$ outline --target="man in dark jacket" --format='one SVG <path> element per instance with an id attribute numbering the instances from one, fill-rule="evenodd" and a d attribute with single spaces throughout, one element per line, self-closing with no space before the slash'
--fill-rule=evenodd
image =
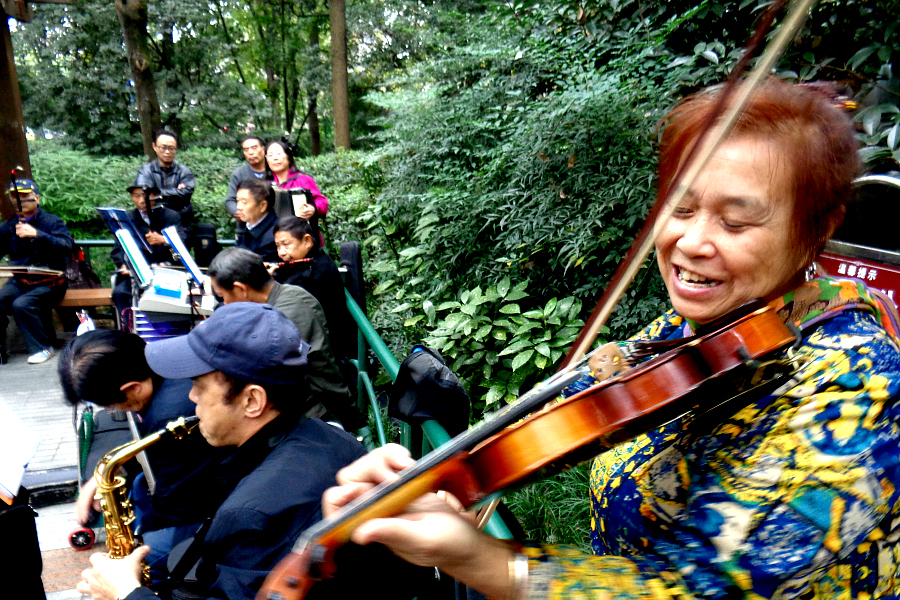
<path id="1" fill-rule="evenodd" d="M 182 241 L 187 243 L 187 236 L 181 222 L 181 217 L 177 212 L 158 204 L 161 196 L 159 188 L 151 186 L 142 187 L 133 185 L 126 188 L 135 206 L 128 214 L 133 225 L 144 238 L 150 249 L 149 254 L 139 242 L 138 246 L 149 264 L 174 264 L 178 261 L 173 255 L 162 233 L 166 227 L 175 226 Z M 117 277 L 113 292 L 114 304 L 121 315 L 123 309 L 132 305 L 132 292 L 130 274 L 125 264 L 125 253 L 120 244 L 116 241 L 111 257 L 117 269 Z"/>
<path id="2" fill-rule="evenodd" d="M 9 266 L 40 268 L 64 272 L 67 258 L 72 251 L 73 239 L 62 219 L 40 209 L 40 194 L 35 183 L 28 179 L 19 179 L 7 189 L 8 197 L 18 213 L 0 226 L 0 258 L 9 255 Z M 30 364 L 44 363 L 52 354 L 51 336 L 46 329 L 52 308 L 62 299 L 66 291 L 66 280 L 64 276 L 38 273 L 16 273 L 0 290 L 0 365 L 7 361 L 6 330 L 10 316 L 14 316 L 25 340 L 30 356 L 26 361 Z"/>
<path id="3" fill-rule="evenodd" d="M 245 225 L 245 230 L 238 233 L 237 246 L 252 251 L 261 257 L 265 263 L 277 263 L 279 259 L 274 238 L 274 228 L 277 218 L 273 210 L 274 206 L 272 187 L 266 182 L 255 179 L 247 179 L 238 184 L 236 195 L 237 201 L 237 210 L 236 215 Z"/>
<path id="4" fill-rule="evenodd" d="M 231 248 L 220 253 L 212 262 L 207 272 L 213 289 L 226 305 L 242 302 L 254 302 L 273 306 L 292 322 L 302 337 L 310 346 L 308 358 L 308 399 L 305 409 L 312 409 L 314 416 L 340 421 L 348 430 L 357 430 L 366 424 L 355 404 L 331 348 L 329 332 L 324 311 L 313 295 L 298 286 L 282 285 L 274 281 L 259 256 L 245 249 Z M 315 409 L 321 409 L 321 414 L 316 414 Z"/>
<path id="5" fill-rule="evenodd" d="M 236 600 L 252 600 L 270 570 L 285 556 L 301 533 L 321 518 L 321 496 L 325 489 L 333 485 L 337 471 L 366 452 L 354 438 L 338 428 L 300 415 L 298 387 L 302 387 L 308 347 L 289 320 L 271 307 L 253 303 L 238 303 L 221 308 L 187 335 L 148 344 L 145 355 L 153 371 L 166 378 L 193 378 L 190 399 L 195 403 L 201 433 L 213 447 L 236 446 L 236 450 L 223 465 L 220 487 L 230 492 L 213 516 L 199 549 L 200 557 L 196 572 L 198 583 L 197 597 Z M 98 598 L 151 599 L 157 598 L 149 589 L 140 587 L 135 565 L 148 551 L 142 547 L 124 559 L 114 561 L 96 553 L 92 558 L 93 568 L 85 571 L 77 589 Z"/>
<path id="6" fill-rule="evenodd" d="M 239 184 L 246 179 L 266 179 L 265 145 L 262 139 L 253 135 L 244 137 L 241 141 L 241 146 L 245 162 L 233 170 L 230 176 L 229 186 L 224 203 L 227 211 L 231 216 L 236 216 L 237 206 L 237 189 Z M 245 229 L 243 222 L 237 218 L 236 232 L 239 236 Z"/>
<path id="7" fill-rule="evenodd" d="M 153 148 L 158 158 L 141 166 L 133 183 L 134 186 L 142 187 L 146 186 L 159 188 L 161 195 L 160 204 L 177 212 L 181 215 L 182 223 L 188 233 L 193 224 L 194 216 L 191 200 L 195 185 L 194 173 L 186 166 L 175 162 L 178 145 L 177 137 L 173 132 L 166 130 L 160 130 L 155 136 Z"/>
<path id="8" fill-rule="evenodd" d="M 83 402 L 136 413 L 138 433 L 143 437 L 162 429 L 166 424 L 182 416 L 189 417 L 195 415 L 195 407 L 189 398 L 191 380 L 165 379 L 151 370 L 143 353 L 147 343 L 136 334 L 115 330 L 99 329 L 79 335 L 60 352 L 57 370 L 66 401 L 73 406 Z M 164 579 L 166 573 L 165 564 L 168 553 L 174 545 L 194 534 L 203 520 L 217 508 L 224 496 L 217 496 L 212 492 L 219 462 L 228 454 L 210 446 L 198 432 L 193 432 L 180 440 L 165 440 L 146 449 L 149 466 L 155 477 L 156 491 L 151 497 L 142 477 L 134 480 L 131 497 L 136 509 L 136 524 L 144 540 L 153 550 L 148 560 L 154 580 Z M 98 486 L 94 477 L 90 477 L 80 490 L 75 507 L 75 519 L 86 526 L 91 520 L 91 511 L 100 511 L 99 501 L 93 499 Z M 90 455 L 100 457 L 115 446 L 115 442 L 104 447 L 103 441 L 94 438 Z M 94 463 L 86 466 L 93 473 Z"/>

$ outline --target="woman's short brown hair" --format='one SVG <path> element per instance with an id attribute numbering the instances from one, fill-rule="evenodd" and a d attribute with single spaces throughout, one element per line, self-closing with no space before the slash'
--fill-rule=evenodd
<path id="1" fill-rule="evenodd" d="M 859 174 L 861 165 L 858 156 L 858 146 L 851 121 L 845 113 L 835 106 L 825 91 L 828 87 L 791 84 L 773 78 L 768 80 L 752 94 L 750 102 L 740 116 L 731 135 L 733 139 L 743 136 L 772 141 L 781 149 L 792 185 L 794 230 L 794 242 L 807 251 L 809 263 L 813 260 L 842 219 L 852 192 L 852 182 Z M 660 148 L 659 171 L 659 198 L 668 194 L 680 164 L 706 126 L 719 98 L 720 87 L 699 92 L 685 99 L 661 121 L 663 131 Z"/>

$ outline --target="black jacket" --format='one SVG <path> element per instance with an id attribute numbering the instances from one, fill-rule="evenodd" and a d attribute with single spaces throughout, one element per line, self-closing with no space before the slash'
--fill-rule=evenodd
<path id="1" fill-rule="evenodd" d="M 65 271 L 67 259 L 72 252 L 73 238 L 62 219 L 55 215 L 42 211 L 39 206 L 34 216 L 29 222 L 38 232 L 36 238 L 20 238 L 16 233 L 16 225 L 20 218 L 16 215 L 0 225 L 0 259 L 8 255 L 10 266 L 33 266 Z"/>
<path id="2" fill-rule="evenodd" d="M 299 286 L 311 293 L 320 303 L 325 313 L 332 348 L 336 358 L 355 357 L 357 344 L 356 325 L 351 316 L 347 307 L 343 282 L 337 266 L 328 254 L 317 248 L 309 261 L 281 266 L 275 273 L 274 278 L 280 283 Z"/>
<path id="3" fill-rule="evenodd" d="M 233 450 L 212 448 L 205 440 L 199 430 L 195 430 L 180 440 L 166 439 L 148 448 L 146 452 L 157 481 L 156 491 L 152 498 L 151 507 L 143 507 L 142 524 L 145 532 L 175 525 L 199 523 L 218 506 L 223 496 L 210 493 L 210 489 L 218 480 L 218 465 Z M 187 397 L 193 384 L 192 380 L 168 380 L 154 378 L 154 394 L 147 408 L 140 413 L 139 431 L 142 437 L 158 431 L 171 421 L 181 416 L 194 416 L 195 404 Z"/>
<path id="4" fill-rule="evenodd" d="M 268 212 L 264 218 L 252 229 L 248 228 L 237 234 L 237 246 L 252 251 L 261 257 L 263 261 L 271 263 L 280 261 L 279 260 L 274 238 L 274 229 L 278 216 L 273 212 Z"/>
<path id="5" fill-rule="evenodd" d="M 144 220 L 137 209 L 133 209 L 127 213 L 131 221 L 140 234 L 144 236 L 152 230 L 160 234 L 165 227 L 175 226 L 182 241 L 187 243 L 187 237 L 181 222 L 181 216 L 173 210 L 160 206 L 151 211 L 149 226 Z M 149 254 L 145 251 L 140 241 L 135 240 L 148 262 L 154 264 L 167 262 L 176 264 L 176 260 L 167 244 L 155 246 L 151 245 Z M 116 241 L 111 257 L 116 267 L 120 267 L 125 261 L 124 251 L 118 241 Z"/>
<path id="6" fill-rule="evenodd" d="M 154 186 L 159 188 L 162 197 L 159 203 L 182 214 L 182 222 L 185 227 L 190 227 L 193 223 L 193 209 L 191 200 L 195 187 L 195 178 L 193 173 L 186 165 L 175 163 L 169 168 L 160 166 L 158 158 L 141 166 L 133 182 L 133 186 Z M 178 189 L 179 184 L 185 184 L 184 188 Z"/>
<path id="7" fill-rule="evenodd" d="M 221 464 L 221 477 L 215 489 L 230 492 L 214 515 L 202 546 L 197 579 L 208 588 L 208 597 L 232 600 L 253 599 L 268 573 L 291 549 L 295 541 L 304 530 L 321 519 L 321 501 L 324 490 L 335 485 L 336 471 L 365 454 L 365 450 L 350 434 L 316 419 L 295 419 L 282 415 L 265 426 Z M 155 598 L 147 588 L 139 588 L 127 596 L 128 600 Z"/>

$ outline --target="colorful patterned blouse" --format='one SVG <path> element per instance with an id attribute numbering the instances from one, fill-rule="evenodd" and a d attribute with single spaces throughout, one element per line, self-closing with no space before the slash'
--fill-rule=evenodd
<path id="1" fill-rule="evenodd" d="M 900 406 L 900 355 L 894 326 L 880 303 L 860 283 L 823 278 L 804 285 L 773 303 L 781 316 L 803 328 L 804 340 L 797 353 L 805 365 L 773 392 L 746 404 L 735 413 L 711 421 L 688 415 L 595 458 L 591 470 L 592 556 L 561 546 L 529 547 L 529 598 L 579 598 L 605 600 L 632 598 L 892 598 L 900 596 L 900 492 Z M 636 338 L 654 340 L 681 338 L 690 333 L 690 325 L 672 310 L 649 325 Z"/>

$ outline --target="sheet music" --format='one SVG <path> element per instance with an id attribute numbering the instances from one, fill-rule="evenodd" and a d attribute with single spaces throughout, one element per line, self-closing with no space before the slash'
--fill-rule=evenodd
<path id="1" fill-rule="evenodd" d="M 170 226 L 163 229 L 162 233 L 171 248 L 182 263 L 197 285 L 202 290 L 206 277 L 201 271 L 181 239 L 175 226 Z"/>
<path id="2" fill-rule="evenodd" d="M 0 402 L 0 500 L 11 506 L 15 495 L 18 491 L 27 465 L 36 453 L 39 443 L 38 437 L 13 411 L 4 404 Z"/>

